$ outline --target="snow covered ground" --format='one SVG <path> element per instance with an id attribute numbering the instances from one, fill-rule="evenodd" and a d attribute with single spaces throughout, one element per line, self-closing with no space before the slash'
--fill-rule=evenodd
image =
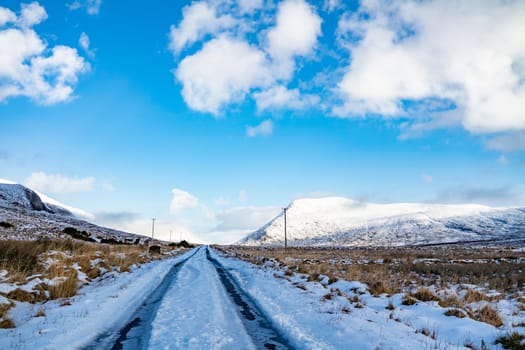
<path id="1" fill-rule="evenodd" d="M 308 282 L 303 274 L 288 274 L 272 260 L 262 267 L 239 260 L 225 257 L 211 249 L 211 256 L 219 261 L 271 324 L 295 349 L 466 349 L 467 344 L 481 350 L 483 341 L 489 349 L 501 349 L 500 345 L 494 345 L 494 339 L 511 331 L 510 323 L 524 324 L 523 313 L 514 313 L 518 306 L 503 300 L 500 310 L 504 317 L 510 318 L 501 329 L 467 318 L 446 317 L 445 310 L 434 302 L 419 302 L 411 306 L 401 305 L 402 295 L 373 297 L 362 283 L 340 280 L 329 285 L 327 279 L 320 282 Z M 192 250 L 181 257 L 152 262 L 135 269 L 130 273 L 115 274 L 81 289 L 79 295 L 72 298 L 70 306 L 61 306 L 59 302 L 49 302 L 41 306 L 27 306 L 33 310 L 15 308 L 11 316 L 17 324 L 16 329 L 0 329 L 0 349 L 72 349 L 84 347 L 94 341 L 99 334 L 123 327 L 143 300 L 160 282 L 174 264 L 196 252 Z M 153 322 L 148 349 L 250 349 L 259 347 L 254 342 L 253 329 L 246 328 L 242 313 L 238 312 L 214 266 L 206 256 L 206 247 L 201 247 L 179 270 L 161 302 Z M 44 309 L 45 317 L 34 317 L 40 307 Z"/>
<path id="2" fill-rule="evenodd" d="M 301 349 L 466 349 L 465 345 L 471 345 L 480 350 L 483 342 L 490 349 L 502 349 L 499 345 L 494 344 L 495 339 L 512 331 L 512 324 L 524 323 L 523 314 L 516 316 L 517 304 L 504 301 L 499 305 L 501 313 L 508 318 L 507 326 L 499 329 L 487 324 L 470 319 L 445 316 L 446 308 L 442 308 L 435 302 L 420 302 L 410 306 L 402 305 L 402 295 L 373 297 L 366 290 L 366 285 L 358 282 L 340 280 L 328 286 L 327 278 L 322 282 L 307 282 L 304 275 L 287 276 L 283 270 L 276 269 L 271 262 L 262 268 L 234 259 L 222 259 L 223 264 L 231 270 L 238 282 L 259 304 L 263 310 L 288 337 L 294 346 Z M 351 302 L 352 297 L 357 298 L 359 302 Z M 390 303 L 394 309 L 386 308 Z M 523 326 L 520 333 L 525 333 Z"/>
<path id="3" fill-rule="evenodd" d="M 78 295 L 70 299 L 70 305 L 64 305 L 58 300 L 40 304 L 17 303 L 17 307 L 10 311 L 9 315 L 16 325 L 15 329 L 0 329 L 0 349 L 74 349 L 83 347 L 95 339 L 98 334 L 102 333 L 115 326 L 125 322 L 143 300 L 160 282 L 175 262 L 185 258 L 189 252 L 181 256 L 169 259 L 156 261 L 133 268 L 131 273 L 109 273 L 104 275 L 102 279 L 80 289 Z M 41 310 L 46 316 L 40 317 L 34 316 Z"/>

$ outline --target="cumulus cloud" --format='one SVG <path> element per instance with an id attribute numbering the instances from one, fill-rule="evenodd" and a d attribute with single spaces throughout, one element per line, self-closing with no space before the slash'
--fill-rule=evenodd
<path id="1" fill-rule="evenodd" d="M 171 214 L 177 214 L 186 209 L 198 207 L 200 205 L 199 201 L 195 196 L 188 192 L 180 189 L 174 188 L 172 191 L 172 199 L 169 208 Z"/>
<path id="2" fill-rule="evenodd" d="M 178 26 L 172 25 L 170 31 L 170 47 L 174 53 L 178 53 L 182 49 L 200 39 L 208 34 L 216 34 L 222 30 L 233 26 L 235 22 L 233 18 L 229 15 L 217 15 L 215 8 L 210 4 L 203 1 L 199 2 L 195 2 L 183 9 L 183 19 Z"/>
<path id="3" fill-rule="evenodd" d="M 174 72 L 176 80 L 182 84 L 182 95 L 187 105 L 193 110 L 217 116 L 230 105 L 243 102 L 248 98 L 256 98 L 260 110 L 267 108 L 282 108 L 284 101 L 293 102 L 288 105 L 289 109 L 301 108 L 311 101 L 312 95 L 302 96 L 301 90 L 287 88 L 297 69 L 296 60 L 311 55 L 316 47 L 318 38 L 321 34 L 321 19 L 310 5 L 303 0 L 284 0 L 276 9 L 270 5 L 264 6 L 263 1 L 242 1 L 238 3 L 226 3 L 211 1 L 203 1 L 195 2 L 184 8 L 182 20 L 171 27 L 169 47 L 179 62 Z M 254 30 L 261 34 L 254 36 Z M 192 44 L 200 42 L 200 46 Z M 190 52 L 192 47 L 197 49 Z"/>
<path id="4" fill-rule="evenodd" d="M 271 76 L 267 66 L 264 54 L 259 50 L 243 41 L 225 36 L 221 36 L 206 43 L 202 49 L 193 55 L 187 56 L 181 61 L 175 73 L 176 78 L 183 83 L 182 95 L 189 107 L 198 111 L 218 114 L 222 106 L 231 102 L 241 100 L 255 87 L 267 86 L 271 81 Z"/>
<path id="5" fill-rule="evenodd" d="M 264 120 L 259 124 L 255 126 L 251 127 L 250 126 L 246 127 L 246 135 L 249 137 L 264 136 L 268 136 L 272 134 L 273 132 L 273 124 L 272 120 Z"/>
<path id="6" fill-rule="evenodd" d="M 30 188 L 46 193 L 62 193 L 85 192 L 93 191 L 96 179 L 93 177 L 76 178 L 69 177 L 59 174 L 47 174 L 43 172 L 34 172 L 24 183 Z"/>
<path id="7" fill-rule="evenodd" d="M 518 1 L 491 1 L 477 2 L 451 1 L 399 1 L 364 1 L 357 13 L 349 14 L 340 21 L 339 28 L 342 43 L 349 49 L 351 61 L 337 87 L 344 103 L 333 111 L 340 116 L 348 117 L 371 114 L 386 116 L 408 115 L 407 108 L 411 102 L 424 102 L 427 97 L 451 102 L 451 108 L 461 111 L 461 124 L 469 131 L 475 133 L 487 133 L 525 129 L 525 43 L 516 33 L 525 32 L 525 3 Z"/>
<path id="8" fill-rule="evenodd" d="M 268 31 L 267 38 L 267 51 L 275 60 L 275 69 L 279 76 L 287 78 L 293 73 L 294 69 L 292 59 L 296 56 L 304 56 L 310 54 L 317 43 L 317 39 L 321 32 L 321 19 L 310 6 L 304 0 L 285 0 L 279 4 L 276 20 L 276 25 Z"/>
<path id="9" fill-rule="evenodd" d="M 0 78 L 0 102 L 12 97 L 21 96 L 26 96 L 43 105 L 49 105 L 65 101 L 71 98 L 73 93 L 73 86 L 78 80 L 78 75 L 89 70 L 89 65 L 78 53 L 76 49 L 67 46 L 59 45 L 50 48 L 31 27 L 48 18 L 44 8 L 34 2 L 27 5 L 23 3 L 20 15 L 18 17 L 10 10 L 0 7 L 0 29 Z"/>

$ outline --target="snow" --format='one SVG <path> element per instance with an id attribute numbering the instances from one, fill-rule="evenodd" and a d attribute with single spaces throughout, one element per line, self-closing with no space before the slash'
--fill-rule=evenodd
<path id="1" fill-rule="evenodd" d="M 483 340 L 492 349 L 501 349 L 493 343 L 497 337 L 504 335 L 512 328 L 510 323 L 500 329 L 468 318 L 447 317 L 443 314 L 448 308 L 441 308 L 436 302 L 420 303 L 410 306 L 402 305 L 402 294 L 397 294 L 391 297 L 384 295 L 376 298 L 363 290 L 364 285 L 360 282 L 340 280 L 332 285 L 325 286 L 317 282 L 307 282 L 300 276 L 289 277 L 272 267 L 261 268 L 239 260 L 222 258 L 221 263 L 230 270 L 244 290 L 248 292 L 272 320 L 287 336 L 297 348 L 306 349 L 431 349 L 466 349 L 465 344 L 473 344 L 479 349 Z M 358 296 L 361 309 L 349 302 L 348 296 Z M 517 305 L 506 307 L 502 304 L 501 309 L 503 315 L 509 314 Z M 435 335 L 436 339 L 423 335 L 423 329 Z M 331 300 L 322 300 L 326 294 L 331 294 Z M 389 303 L 393 303 L 394 311 L 386 308 Z M 343 297 L 336 294 L 335 289 L 341 290 Z M 518 321 L 524 322 L 522 317 Z"/>
<path id="2" fill-rule="evenodd" d="M 33 191 L 38 194 L 38 195 L 44 203 L 52 205 L 66 210 L 70 212 L 75 216 L 80 218 L 89 220 L 93 220 L 95 217 L 93 214 L 81 209 L 69 206 L 62 203 L 48 196 L 37 191 Z"/>
<path id="3" fill-rule="evenodd" d="M 254 349 L 251 339 L 244 329 L 243 324 L 220 282 L 215 269 L 206 258 L 205 249 L 200 249 L 190 262 L 186 263 L 179 272 L 176 281 L 168 292 L 160 306 L 155 320 L 148 348 L 156 349 Z"/>
<path id="4" fill-rule="evenodd" d="M 175 262 L 184 259 L 186 254 L 178 257 L 151 262 L 143 265 L 139 268 L 133 268 L 131 273 L 113 273 L 107 274 L 100 280 L 82 288 L 77 296 L 71 298 L 69 306 L 62 306 L 60 301 L 51 301 L 42 305 L 23 303 L 17 303 L 17 307 L 9 312 L 9 317 L 15 321 L 16 329 L 0 329 L 0 349 L 20 348 L 25 349 L 73 349 L 85 346 L 91 342 L 98 335 L 109 329 L 126 321 L 134 310 L 143 300 L 160 282 Z M 36 314 L 39 308 L 43 308 L 46 317 L 30 317 Z"/>
<path id="5" fill-rule="evenodd" d="M 399 203 L 383 204 L 360 202 L 347 198 L 337 197 L 297 199 L 287 209 L 287 223 L 288 239 L 292 244 L 303 245 L 397 245 L 451 242 L 490 239 L 518 233 L 523 233 L 525 229 L 525 210 L 517 208 L 494 208 L 487 206 L 472 204 L 452 205 L 416 203 Z M 252 245 L 281 243 L 284 239 L 284 218 L 282 213 L 267 224 L 238 243 Z"/>
<path id="6" fill-rule="evenodd" d="M 295 349 L 466 349 L 465 345 L 472 344 L 481 349 L 482 340 L 492 349 L 502 349 L 493 343 L 496 338 L 513 330 L 511 324 L 523 323 L 523 313 L 515 313 L 518 306 L 514 301 L 503 300 L 498 302 L 498 308 L 506 320 L 505 325 L 499 328 L 467 318 L 446 317 L 443 313 L 448 309 L 440 307 L 436 302 L 420 302 L 410 306 L 402 305 L 402 294 L 375 297 L 366 292 L 366 285 L 360 282 L 340 280 L 332 284 L 306 281 L 306 276 L 298 274 L 289 277 L 275 264 L 268 263 L 262 267 L 223 256 L 211 249 L 211 255 L 222 264 L 273 325 Z M 62 306 L 57 300 L 39 306 L 21 302 L 9 315 L 18 327 L 14 329 L 0 329 L 0 349 L 14 348 L 33 349 L 37 348 L 70 349 L 80 348 L 90 344 L 99 334 L 119 330 L 129 319 L 135 310 L 158 284 L 175 263 L 191 256 L 181 267 L 160 304 L 153 322 L 148 349 L 252 349 L 256 347 L 237 310 L 223 286 L 213 265 L 207 260 L 204 247 L 199 247 L 194 256 L 192 251 L 178 257 L 149 263 L 133 269 L 131 273 L 113 274 L 81 289 L 79 295 L 71 299 L 71 306 Z M 33 317 L 41 307 L 46 317 Z M 351 296 L 359 299 L 359 306 L 350 300 Z M 386 308 L 391 302 L 393 310 Z"/>

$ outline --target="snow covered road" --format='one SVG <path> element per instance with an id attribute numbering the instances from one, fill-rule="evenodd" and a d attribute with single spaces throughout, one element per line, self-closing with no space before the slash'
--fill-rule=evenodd
<path id="1" fill-rule="evenodd" d="M 226 276 L 227 272 L 222 267 L 219 262 L 211 257 L 208 248 L 201 247 L 188 263 L 183 266 L 179 272 L 176 280 L 162 302 L 152 325 L 153 330 L 149 344 L 149 349 L 285 349 L 289 348 L 279 334 L 275 331 L 254 304 L 249 305 L 248 297 Z"/>
<path id="2" fill-rule="evenodd" d="M 135 311 L 125 324 L 101 334 L 84 349 L 98 349 L 257 349 L 290 349 L 286 341 L 273 327 L 249 296 L 242 291 L 217 258 L 212 256 L 208 247 L 203 246 L 196 249 L 184 259 L 176 262 L 161 282 Z"/>

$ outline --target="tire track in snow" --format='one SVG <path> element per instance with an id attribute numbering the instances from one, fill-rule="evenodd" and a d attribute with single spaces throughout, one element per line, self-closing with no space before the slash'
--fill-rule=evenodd
<path id="1" fill-rule="evenodd" d="M 207 258 L 215 268 L 223 285 L 231 299 L 238 308 L 239 313 L 241 314 L 243 323 L 255 346 L 259 349 L 272 350 L 293 349 L 288 342 L 272 324 L 255 303 L 238 285 L 232 277 L 219 261 L 212 257 L 207 246 L 206 251 Z"/>
<path id="2" fill-rule="evenodd" d="M 118 330 L 109 331 L 100 335 L 93 343 L 83 349 L 87 350 L 110 349 L 115 350 L 128 349 L 132 350 L 147 349 L 149 340 L 151 333 L 151 324 L 157 312 L 159 306 L 164 296 L 175 279 L 176 275 L 186 262 L 192 258 L 201 248 L 197 248 L 190 256 L 185 259 L 174 264 L 158 286 L 145 298 L 143 302 L 132 315 L 126 325 Z"/>

